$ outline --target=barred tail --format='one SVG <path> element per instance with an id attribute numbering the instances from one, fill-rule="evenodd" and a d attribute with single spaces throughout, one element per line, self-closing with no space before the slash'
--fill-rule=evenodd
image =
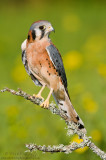
<path id="1" fill-rule="evenodd" d="M 86 129 L 84 127 L 84 123 L 83 122 L 78 115 L 73 106 L 70 99 L 67 91 L 65 89 L 65 99 L 64 100 L 57 98 L 56 94 L 54 93 L 53 92 L 53 96 L 59 108 L 65 111 L 68 118 L 67 120 L 69 121 L 73 121 L 74 123 L 78 124 L 78 128 L 83 131 L 84 134 L 86 134 Z"/>

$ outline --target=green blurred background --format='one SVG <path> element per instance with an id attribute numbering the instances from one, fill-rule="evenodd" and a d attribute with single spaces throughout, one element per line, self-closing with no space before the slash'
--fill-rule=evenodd
<path id="1" fill-rule="evenodd" d="M 25 71 L 24 67 L 21 60 L 21 51 L 20 47 L 22 42 L 27 38 L 28 30 L 33 22 L 39 20 L 47 20 L 51 22 L 56 32 L 51 34 L 51 38 L 53 42 L 57 47 L 62 55 L 68 81 L 68 89 L 73 105 L 84 122 L 88 132 L 88 136 L 92 136 L 92 139 L 97 146 L 106 151 L 106 84 L 106 1 L 77 1 L 73 0 L 67 1 L 56 1 L 42 0 L 38 1 L 30 0 L 10 0 L 0 2 L 0 76 L 0 90 L 4 87 L 9 87 L 15 89 L 19 88 L 31 94 L 37 93 L 40 88 L 35 86 Z M 27 157 L 26 153 L 23 154 L 26 149 L 24 144 L 29 143 L 33 143 L 49 145 L 68 144 L 73 140 L 78 141 L 77 136 L 66 136 L 67 130 L 63 129 L 66 127 L 65 122 L 55 115 L 52 115 L 49 111 L 41 109 L 41 108 L 19 97 L 6 93 L 2 93 L 0 96 L 0 156 L 11 156 L 14 154 L 22 154 Z M 40 159 L 44 160 L 48 159 L 52 160 L 77 159 L 85 160 L 94 159 L 98 160 L 99 159 L 93 152 L 86 148 L 85 149 L 76 151 L 71 154 L 58 153 L 52 154 L 48 153 L 42 154 L 41 152 L 37 151 L 35 155 L 35 159 Z M 49 91 L 46 88 L 42 95 L 46 98 L 46 96 Z M 54 101 L 52 97 L 50 101 Z"/>

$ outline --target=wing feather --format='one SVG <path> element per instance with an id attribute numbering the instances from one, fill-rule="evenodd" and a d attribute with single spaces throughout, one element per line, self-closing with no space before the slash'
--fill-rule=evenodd
<path id="1" fill-rule="evenodd" d="M 67 87 L 67 80 L 65 71 L 63 63 L 61 56 L 59 52 L 53 44 L 52 44 L 47 47 L 46 48 L 48 54 L 51 60 L 57 71 L 60 76 L 65 87 L 66 89 Z"/>
<path id="2" fill-rule="evenodd" d="M 42 86 L 42 85 L 38 80 L 32 73 L 28 65 L 27 59 L 26 56 L 26 49 L 25 51 L 26 47 L 26 43 L 25 45 L 26 41 L 26 40 L 22 43 L 21 47 L 22 51 L 22 61 L 24 65 L 26 71 L 31 78 L 32 80 L 35 84 L 35 85 Z"/>

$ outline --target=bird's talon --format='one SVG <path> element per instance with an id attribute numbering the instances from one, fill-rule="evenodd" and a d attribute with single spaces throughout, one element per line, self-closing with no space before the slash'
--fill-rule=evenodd
<path id="1" fill-rule="evenodd" d="M 33 97 L 41 99 L 44 99 L 42 96 L 37 94 L 38 95 L 33 94 Z"/>
<path id="2" fill-rule="evenodd" d="M 40 106 L 43 108 L 48 108 L 49 106 L 49 101 L 47 100 L 46 102 L 46 99 L 43 103 L 42 102 Z"/>

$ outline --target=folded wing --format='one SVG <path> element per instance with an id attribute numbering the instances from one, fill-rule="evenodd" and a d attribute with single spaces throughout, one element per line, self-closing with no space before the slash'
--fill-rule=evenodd
<path id="1" fill-rule="evenodd" d="M 21 47 L 22 51 L 22 61 L 24 65 L 26 71 L 31 78 L 32 80 L 35 84 L 35 85 L 39 86 L 43 86 L 42 85 L 38 80 L 32 73 L 28 65 L 27 59 L 26 56 L 26 41 L 28 40 L 26 40 L 22 43 Z"/>

